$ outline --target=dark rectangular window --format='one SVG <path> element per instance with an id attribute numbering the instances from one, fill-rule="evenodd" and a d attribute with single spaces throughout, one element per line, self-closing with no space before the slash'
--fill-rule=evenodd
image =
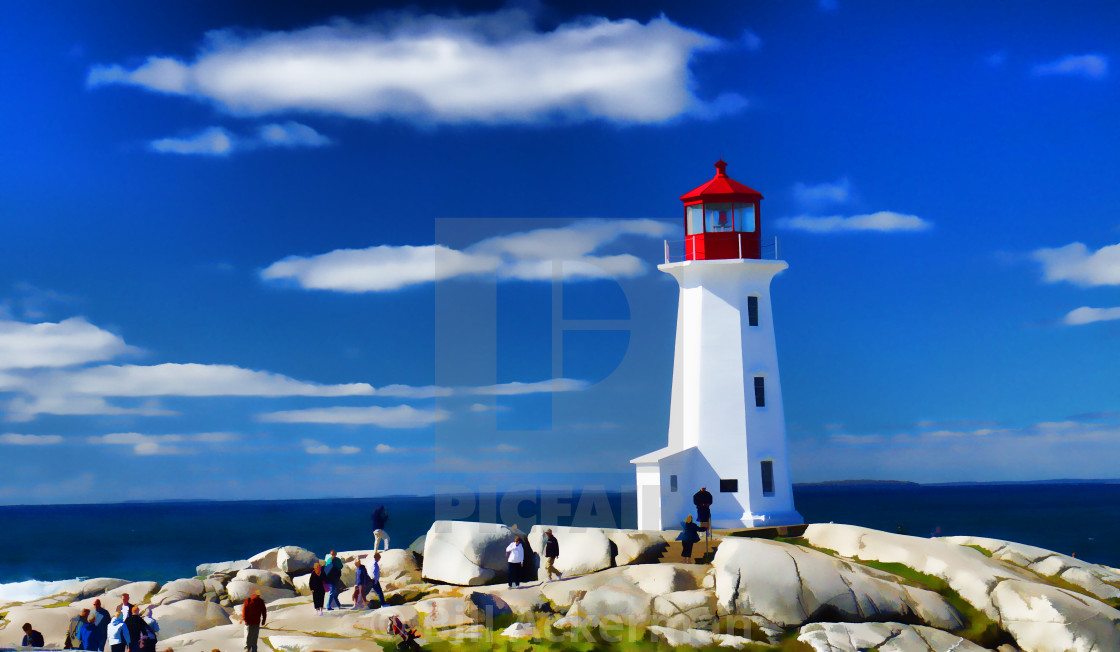
<path id="1" fill-rule="evenodd" d="M 754 377 L 754 386 L 756 407 L 765 407 L 765 390 L 764 377 Z"/>
<path id="2" fill-rule="evenodd" d="M 737 479 L 720 479 L 720 492 L 725 493 L 734 493 L 738 491 L 738 484 Z"/>
<path id="3" fill-rule="evenodd" d="M 758 297 L 754 296 L 748 296 L 748 301 L 747 305 L 748 311 L 748 318 L 749 326 L 758 326 L 759 322 L 758 315 Z"/>
<path id="4" fill-rule="evenodd" d="M 670 492 L 678 492 L 678 482 L 677 475 L 673 474 L 675 475 L 670 475 Z"/>
<path id="5" fill-rule="evenodd" d="M 763 494 L 765 496 L 774 496 L 774 491 L 773 466 L 773 461 L 767 460 L 761 462 L 761 475 Z"/>

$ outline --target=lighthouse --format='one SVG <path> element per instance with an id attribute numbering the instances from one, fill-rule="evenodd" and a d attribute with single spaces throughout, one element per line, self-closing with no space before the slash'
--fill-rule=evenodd
<path id="1" fill-rule="evenodd" d="M 636 467 L 639 529 L 659 530 L 676 527 L 688 514 L 696 514 L 692 496 L 703 487 L 711 494 L 712 528 L 735 528 L 802 524 L 803 520 L 794 506 L 788 459 L 785 424 L 770 295 L 771 279 L 789 266 L 776 258 L 777 252 L 761 243 L 760 193 L 726 176 L 726 162 L 719 160 L 713 179 L 682 196 L 685 237 L 682 251 L 666 242 L 666 257 L 659 269 L 675 278 L 679 286 L 678 311 L 667 447 L 631 460 Z"/>

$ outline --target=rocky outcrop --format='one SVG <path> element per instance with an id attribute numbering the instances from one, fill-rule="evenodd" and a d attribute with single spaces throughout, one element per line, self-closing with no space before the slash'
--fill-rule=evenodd
<path id="1" fill-rule="evenodd" d="M 579 576 L 612 567 L 614 558 L 611 541 L 602 529 L 537 525 L 530 530 L 529 541 L 533 543 L 536 554 L 539 579 L 544 579 L 543 539 L 545 530 L 551 529 L 558 542 L 560 553 L 555 562 L 556 569 L 565 577 Z"/>
<path id="2" fill-rule="evenodd" d="M 200 564 L 196 566 L 196 574 L 200 577 L 205 577 L 217 573 L 234 572 L 251 567 L 250 560 L 237 560 L 235 561 L 230 561 L 207 563 Z"/>
<path id="3" fill-rule="evenodd" d="M 515 537 L 504 525 L 451 521 L 435 521 L 425 537 L 422 571 L 423 578 L 432 581 L 465 586 L 476 586 L 505 580 L 507 569 L 505 548 Z"/>
<path id="4" fill-rule="evenodd" d="M 988 652 L 985 648 L 953 634 L 927 627 L 894 623 L 814 623 L 801 628 L 796 639 L 811 646 L 815 652 L 863 652 L 867 650 L 875 650 L 882 652 Z"/>
<path id="5" fill-rule="evenodd" d="M 94 578 L 75 583 L 64 588 L 61 593 L 73 595 L 73 600 L 83 600 L 95 597 L 130 583 L 126 580 L 110 578 Z"/>
<path id="6" fill-rule="evenodd" d="M 207 590 L 205 581 L 189 578 L 183 578 L 167 583 L 149 600 L 150 604 L 155 605 L 170 604 L 182 600 L 202 600 Z"/>
<path id="7" fill-rule="evenodd" d="M 152 611 L 160 627 L 159 635 L 161 640 L 187 633 L 231 623 L 230 613 L 215 603 L 206 601 L 186 599 L 157 607 Z"/>
<path id="8" fill-rule="evenodd" d="M 315 563 L 319 561 L 315 554 L 308 550 L 297 546 L 284 546 L 275 548 L 259 553 L 248 560 L 248 568 L 262 570 L 268 570 L 282 572 L 290 576 L 295 576 L 310 573 Z"/>

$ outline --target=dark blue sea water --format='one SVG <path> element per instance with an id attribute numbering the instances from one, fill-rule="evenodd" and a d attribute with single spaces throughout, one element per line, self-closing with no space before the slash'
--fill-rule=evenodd
<path id="1" fill-rule="evenodd" d="M 535 522 L 613 527 L 635 527 L 634 494 L 590 491 L 572 496 L 533 495 L 466 497 L 389 497 L 385 498 L 230 502 L 198 502 L 0 507 L 0 600 L 4 597 L 3 585 L 28 580 L 53 581 L 102 576 L 163 581 L 194 575 L 198 563 L 241 559 L 278 545 L 300 545 L 322 555 L 329 550 L 367 549 L 372 546 L 370 513 L 382 503 L 391 513 L 387 528 L 394 547 L 405 547 L 425 532 L 436 517 L 516 523 L 526 530 Z M 1113 567 L 1120 566 L 1120 484 L 1090 483 L 1082 484 L 1022 485 L 796 487 L 795 503 L 807 522 L 838 522 L 927 537 L 938 526 L 945 535 L 966 534 L 1004 539 L 1035 545 Z"/>

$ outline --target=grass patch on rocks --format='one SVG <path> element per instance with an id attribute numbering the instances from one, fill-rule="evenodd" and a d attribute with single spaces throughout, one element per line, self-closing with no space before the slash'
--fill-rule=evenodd
<path id="1" fill-rule="evenodd" d="M 982 554 L 989 558 L 993 558 L 993 553 L 990 551 L 978 545 L 972 544 L 968 544 L 963 547 L 973 548 L 978 551 Z"/>
<path id="2" fill-rule="evenodd" d="M 965 600 L 942 579 L 922 573 L 900 563 L 893 562 L 887 563 L 868 560 L 858 560 L 861 564 L 894 574 L 940 595 L 961 613 L 966 623 L 964 627 L 951 632 L 986 648 L 993 649 L 1005 644 L 1015 645 L 1015 639 L 996 622 L 992 620 Z"/>

